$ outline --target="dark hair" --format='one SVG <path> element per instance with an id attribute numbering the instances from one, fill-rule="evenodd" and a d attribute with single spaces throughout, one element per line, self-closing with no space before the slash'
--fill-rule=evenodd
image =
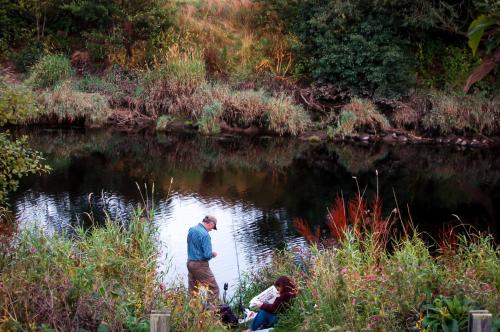
<path id="1" fill-rule="evenodd" d="M 275 281 L 274 286 L 278 288 L 282 287 L 281 288 L 281 292 L 283 293 L 284 292 L 296 293 L 297 292 L 296 287 L 290 278 L 286 276 L 281 276 Z"/>

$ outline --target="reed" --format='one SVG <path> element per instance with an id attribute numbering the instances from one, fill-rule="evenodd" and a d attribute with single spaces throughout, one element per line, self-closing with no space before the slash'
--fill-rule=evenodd
<path id="1" fill-rule="evenodd" d="M 58 122 L 67 122 L 72 123 L 83 120 L 86 125 L 100 126 L 104 124 L 110 114 L 110 108 L 106 97 L 98 93 L 89 93 L 76 91 L 71 87 L 71 82 L 68 81 L 63 83 L 53 91 L 45 93 L 41 95 L 41 102 L 44 106 L 44 111 L 38 114 L 38 118 L 43 118 L 54 119 Z"/>
<path id="2" fill-rule="evenodd" d="M 475 235 L 468 233 L 457 235 L 456 230 L 446 229 L 437 252 L 424 240 L 424 236 L 410 227 L 397 235 L 393 231 L 393 212 L 388 217 L 382 218 L 382 208 L 378 195 L 368 204 L 362 194 L 358 194 L 346 202 L 342 196 L 338 196 L 328 214 L 327 226 L 335 242 L 326 238 L 319 239 L 319 233 L 311 230 L 303 220 L 295 219 L 294 224 L 299 232 L 312 244 L 309 250 L 292 251 L 279 254 L 279 263 L 263 268 L 262 273 L 255 272 L 253 281 L 247 281 L 247 290 L 252 294 L 256 293 L 253 285 L 261 285 L 263 281 L 272 282 L 272 278 L 285 273 L 295 278 L 300 286 L 299 295 L 287 312 L 280 316 L 276 331 L 328 331 L 337 330 L 366 331 L 412 330 L 425 331 L 436 317 L 429 308 L 445 303 L 454 307 L 445 319 L 463 322 L 463 312 L 474 308 L 488 309 L 497 316 L 495 324 L 499 325 L 498 312 L 500 301 L 497 295 L 500 288 L 500 250 L 491 237 L 483 234 Z M 285 271 L 279 266 L 288 266 Z"/>
<path id="3" fill-rule="evenodd" d="M 133 217 L 125 227 L 108 219 L 104 227 L 93 227 L 87 230 L 77 227 L 69 239 L 68 234 L 46 234 L 44 230 L 35 227 L 21 230 L 16 234 L 17 241 L 11 241 L 3 250 L 0 260 L 0 306 L 3 308 L 0 321 L 0 330 L 12 330 L 39 329 L 44 326 L 59 330 L 71 331 L 80 328 L 96 330 L 100 327 L 114 330 L 126 327 L 131 317 L 143 319 L 155 302 L 155 292 L 157 273 L 157 230 L 144 209 L 138 208 L 134 211 Z"/>

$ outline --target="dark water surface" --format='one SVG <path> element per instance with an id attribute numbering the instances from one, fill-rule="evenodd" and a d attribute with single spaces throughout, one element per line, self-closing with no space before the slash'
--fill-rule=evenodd
<path id="1" fill-rule="evenodd" d="M 220 255 L 211 262 L 217 281 L 234 283 L 237 277 L 236 248 L 242 270 L 248 271 L 253 267 L 266 262 L 274 249 L 304 244 L 304 240 L 293 227 L 292 218 L 304 218 L 313 227 L 324 227 L 327 209 L 340 191 L 346 197 L 352 197 L 357 190 L 355 176 L 368 198 L 374 196 L 377 184 L 376 169 L 379 174 L 378 181 L 386 215 L 396 206 L 395 194 L 401 211 L 410 209 L 412 219 L 420 230 L 436 234 L 446 225 L 460 221 L 491 232 L 498 238 L 500 209 L 500 155 L 498 150 L 460 150 L 454 147 L 333 143 L 312 144 L 292 139 L 264 138 L 253 139 L 228 137 L 213 138 L 185 135 L 137 135 L 102 132 L 42 131 L 29 133 L 30 141 L 36 149 L 43 151 L 53 170 L 49 175 L 29 177 L 22 181 L 21 188 L 12 196 L 12 204 L 17 219 L 23 224 L 39 223 L 50 232 L 59 231 L 77 223 L 89 223 L 86 213 L 92 211 L 97 222 L 104 220 L 104 210 L 117 220 L 127 220 L 131 211 L 141 200 L 136 184 L 154 183 L 156 215 L 170 268 L 168 278 L 185 277 L 186 237 L 188 228 L 200 221 L 205 214 L 214 214 L 219 220 L 218 231 L 211 232 L 214 248 Z"/>

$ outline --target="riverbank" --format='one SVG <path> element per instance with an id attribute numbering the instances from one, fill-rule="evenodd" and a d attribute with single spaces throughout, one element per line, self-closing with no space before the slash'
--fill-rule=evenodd
<path id="1" fill-rule="evenodd" d="M 0 125 L 65 124 L 93 127 L 109 126 L 129 130 L 154 128 L 160 131 L 181 125 L 204 135 L 234 134 L 249 135 L 296 136 L 313 141 L 336 140 L 385 141 L 391 143 L 434 143 L 476 147 L 497 145 L 500 128 L 500 99 L 493 52 L 497 46 L 480 31 L 466 38 L 467 33 L 478 21 L 473 18 L 495 16 L 497 4 L 471 3 L 464 6 L 438 6 L 433 2 L 398 4 L 355 1 L 349 9 L 338 2 L 329 7 L 321 3 L 305 4 L 292 2 L 215 0 L 203 2 L 162 0 L 138 6 L 110 3 L 102 6 L 70 7 L 51 0 L 44 5 L 48 15 L 42 22 L 36 11 L 17 2 L 6 8 L 5 34 L 0 41 L 1 80 L 0 89 Z M 85 17 L 88 10 L 106 11 L 101 19 Z M 359 18 L 380 13 L 369 25 Z M 326 13 L 333 19 L 322 22 Z M 68 16 L 67 22 L 57 19 Z"/>
<path id="2" fill-rule="evenodd" d="M 456 114 L 446 109 L 436 109 L 432 103 L 419 115 L 415 114 L 403 121 L 398 109 L 411 113 L 413 109 L 400 100 L 386 100 L 384 104 L 397 104 L 399 108 L 382 112 L 377 104 L 366 99 L 344 98 L 345 104 L 335 111 L 335 106 L 322 116 L 317 113 L 319 102 L 314 103 L 316 110 L 310 107 L 311 102 L 301 97 L 303 93 L 299 87 L 289 87 L 287 91 L 274 92 L 261 89 L 238 89 L 222 84 L 211 84 L 200 78 L 198 83 L 177 81 L 169 73 L 158 81 L 154 80 L 145 86 L 142 79 L 115 68 L 98 76 L 69 77 L 53 86 L 37 90 L 27 81 L 21 82 L 10 74 L 3 77 L 0 111 L 3 124 L 14 126 L 77 126 L 89 128 L 102 127 L 120 131 L 197 132 L 202 135 L 219 136 L 225 135 L 258 136 L 296 136 L 309 142 L 340 141 L 382 142 L 392 144 L 434 144 L 476 148 L 500 146 L 500 104 L 478 104 L 474 106 L 458 106 L 460 98 L 470 100 L 470 96 L 456 97 Z M 134 91 L 147 89 L 147 85 L 151 88 L 173 89 L 162 93 L 152 91 L 135 96 Z M 174 89 L 171 81 L 177 82 Z M 439 116 L 434 112 L 444 112 Z M 141 75 L 154 75 L 154 72 Z M 424 99 L 423 104 L 431 102 Z"/>
<path id="3" fill-rule="evenodd" d="M 383 219 L 375 213 L 356 216 L 356 207 L 343 217 L 342 204 L 338 200 L 329 219 L 330 237 L 320 239 L 300 220 L 295 221 L 296 226 L 313 245 L 275 253 L 271 264 L 246 276 L 240 286 L 244 303 L 271 284 L 280 275 L 290 275 L 298 285 L 299 294 L 288 311 L 280 316 L 276 331 L 290 331 L 371 330 L 382 331 L 393 330 L 422 331 L 432 325 L 465 328 L 469 309 L 487 309 L 493 314 L 497 328 L 499 324 L 500 252 L 490 237 L 483 235 L 459 234 L 451 230 L 433 247 L 409 226 L 395 235 L 387 223 L 393 219 Z M 158 241 L 157 228 L 147 210 L 138 208 L 131 220 L 124 224 L 110 221 L 99 227 L 87 229 L 75 228 L 73 234 L 49 234 L 38 228 L 14 230 L 10 238 L 2 238 L 0 261 L 0 303 L 4 309 L 1 316 L 0 328 L 13 331 L 36 330 L 112 330 L 147 331 L 149 327 L 148 315 L 152 309 L 165 309 L 171 311 L 171 329 L 186 331 L 220 331 L 229 330 L 221 324 L 218 313 L 205 308 L 201 299 L 189 299 L 184 284 L 163 284 L 162 273 L 157 268 L 161 245 Z M 236 298 L 232 304 L 237 307 Z"/>

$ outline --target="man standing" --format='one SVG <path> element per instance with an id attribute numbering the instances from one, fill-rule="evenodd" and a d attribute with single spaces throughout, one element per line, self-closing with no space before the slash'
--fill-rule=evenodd
<path id="1" fill-rule="evenodd" d="M 208 262 L 212 258 L 217 256 L 217 252 L 212 251 L 211 236 L 210 238 L 209 232 L 214 229 L 217 230 L 217 220 L 214 216 L 207 215 L 199 224 L 190 228 L 187 236 L 188 254 L 188 260 L 187 264 L 188 274 L 188 287 L 190 294 L 194 293 L 196 287 L 201 284 L 208 287 L 210 291 L 209 298 L 210 302 L 213 303 L 217 302 L 219 298 L 219 288 Z"/>

